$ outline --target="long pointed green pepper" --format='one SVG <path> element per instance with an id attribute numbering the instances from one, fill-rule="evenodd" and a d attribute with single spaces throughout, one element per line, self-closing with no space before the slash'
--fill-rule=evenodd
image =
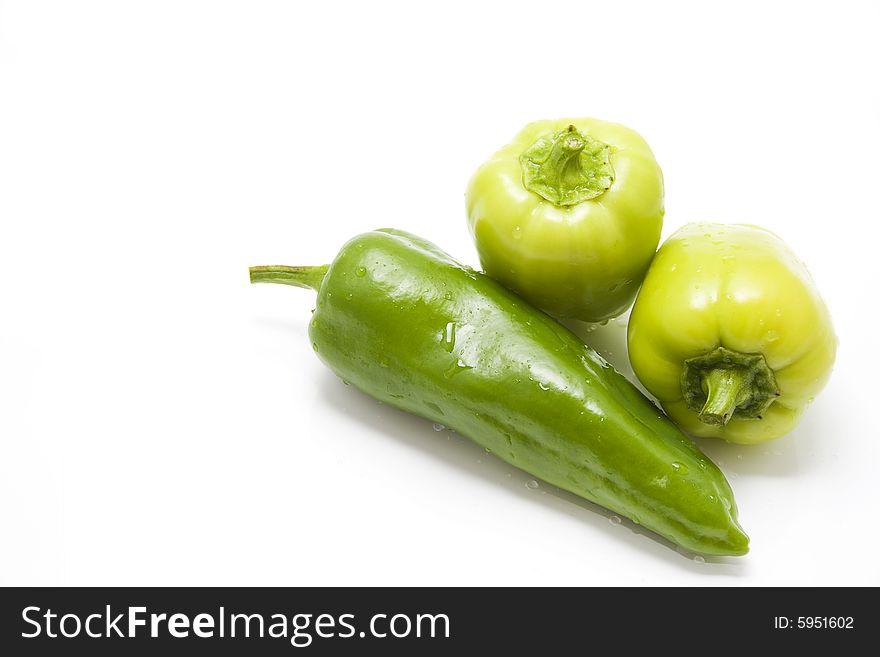
<path id="1" fill-rule="evenodd" d="M 690 551 L 715 555 L 742 555 L 748 551 L 748 539 L 737 522 L 737 510 L 730 486 L 718 468 L 638 390 L 568 329 L 486 276 L 460 264 L 431 243 L 404 232 L 385 229 L 359 235 L 345 245 L 331 265 L 318 267 L 253 267 L 250 281 L 287 284 L 315 289 L 319 295 L 308 333 L 318 356 L 344 380 L 385 403 L 445 425 L 485 447 L 501 459 L 541 479 L 627 517 Z"/>

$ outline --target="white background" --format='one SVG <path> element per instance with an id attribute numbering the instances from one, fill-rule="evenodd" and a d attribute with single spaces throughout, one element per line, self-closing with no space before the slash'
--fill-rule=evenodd
<path id="1" fill-rule="evenodd" d="M 878 4 L 870 2 L 594 3 L 171 2 L 0 2 L 0 582 L 7 584 L 241 585 L 426 584 L 678 585 L 879 584 L 877 368 L 878 207 L 880 134 Z M 809 266 L 832 311 L 841 345 L 834 375 L 795 433 L 769 445 L 746 448 L 705 441 L 702 445 L 730 477 L 753 548 L 748 557 L 700 563 L 545 486 L 530 491 L 526 476 L 457 436 L 378 404 L 337 380 L 313 355 L 306 333 L 314 296 L 303 289 L 247 285 L 248 264 L 329 262 L 345 239 L 368 229 L 390 225 L 424 235 L 469 264 L 478 264 L 465 224 L 463 189 L 471 171 L 530 119 L 584 114 L 621 122 L 643 133 L 666 173 L 667 211 L 664 236 L 691 220 L 759 223 L 779 233 Z M 622 326 L 615 322 L 593 334 L 599 346 L 626 372 Z"/>

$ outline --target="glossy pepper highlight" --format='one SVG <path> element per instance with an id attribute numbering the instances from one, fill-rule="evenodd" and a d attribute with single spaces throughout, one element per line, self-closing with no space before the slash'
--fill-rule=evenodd
<path id="1" fill-rule="evenodd" d="M 619 315 L 631 305 L 659 242 L 664 212 L 663 175 L 648 145 L 636 132 L 621 125 L 587 118 L 538 121 L 530 124 L 475 172 L 466 189 L 466 203 L 469 226 L 485 273 L 554 316 L 596 322 Z"/>
<path id="2" fill-rule="evenodd" d="M 834 362 L 837 342 L 828 310 L 806 268 L 779 237 L 757 226 L 704 224 L 687 224 L 664 243 L 652 264 L 634 306 L 628 328 L 629 357 L 635 373 L 647 389 L 658 398 L 669 416 L 684 430 L 696 436 L 721 438 L 741 444 L 758 443 L 782 436 L 794 428 L 806 407 L 826 384 Z"/>
<path id="3" fill-rule="evenodd" d="M 748 539 L 737 523 L 737 512 L 731 489 L 720 470 L 637 389 L 567 329 L 487 277 L 461 265 L 431 243 L 404 232 L 387 229 L 359 235 L 346 244 L 329 267 L 252 267 L 251 282 L 281 283 L 315 289 L 319 294 L 308 334 L 319 357 L 344 380 L 385 403 L 448 426 L 495 453 L 499 458 L 544 480 L 630 518 L 689 550 L 706 554 L 741 555 L 748 550 Z"/>

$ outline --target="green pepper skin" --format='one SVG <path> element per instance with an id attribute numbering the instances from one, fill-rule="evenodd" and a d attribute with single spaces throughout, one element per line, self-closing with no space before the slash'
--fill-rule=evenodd
<path id="1" fill-rule="evenodd" d="M 723 474 L 695 445 L 628 381 L 570 331 L 487 276 L 461 265 L 431 243 L 401 231 L 385 229 L 359 235 L 346 244 L 329 268 L 256 267 L 251 269 L 251 281 L 281 283 L 316 288 L 318 297 L 309 332 L 316 353 L 338 376 L 380 401 L 449 427 L 483 446 L 503 460 L 543 480 L 623 515 L 693 552 L 712 555 L 742 555 L 748 551 L 748 538 L 739 526 L 733 494 Z"/>

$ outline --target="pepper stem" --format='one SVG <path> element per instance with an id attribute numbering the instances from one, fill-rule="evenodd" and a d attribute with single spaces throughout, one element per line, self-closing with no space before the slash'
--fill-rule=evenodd
<path id="1" fill-rule="evenodd" d="M 614 173 L 609 160 L 611 150 L 608 145 L 581 132 L 572 124 L 566 128 L 540 138 L 521 155 L 520 162 L 523 173 L 523 183 L 526 188 L 558 206 L 569 206 L 599 196 L 610 188 L 614 180 Z"/>
<path id="2" fill-rule="evenodd" d="M 328 269 L 328 265 L 318 266 L 291 266 L 273 265 L 249 267 L 250 283 L 270 283 L 290 285 L 303 288 L 308 288 L 318 291 Z"/>
<path id="3" fill-rule="evenodd" d="M 761 419 L 764 413 L 780 394 L 773 371 L 760 353 L 752 354 L 737 352 L 721 346 L 707 353 L 685 361 L 681 379 L 681 391 L 688 408 L 699 414 L 700 421 L 712 425 L 726 425 L 732 417 Z"/>
<path id="4" fill-rule="evenodd" d="M 707 389 L 707 400 L 699 414 L 699 419 L 706 424 L 719 425 L 726 425 L 739 403 L 741 403 L 748 392 L 746 385 L 751 377 L 751 373 L 743 369 L 737 368 L 730 369 L 720 368 L 711 370 L 704 375 L 703 382 Z"/>
<path id="5" fill-rule="evenodd" d="M 572 124 L 566 131 L 556 140 L 547 159 L 541 164 L 540 168 L 546 184 L 560 190 L 565 182 L 577 184 L 578 180 L 582 175 L 582 169 L 579 156 L 586 144 L 584 139 Z"/>

